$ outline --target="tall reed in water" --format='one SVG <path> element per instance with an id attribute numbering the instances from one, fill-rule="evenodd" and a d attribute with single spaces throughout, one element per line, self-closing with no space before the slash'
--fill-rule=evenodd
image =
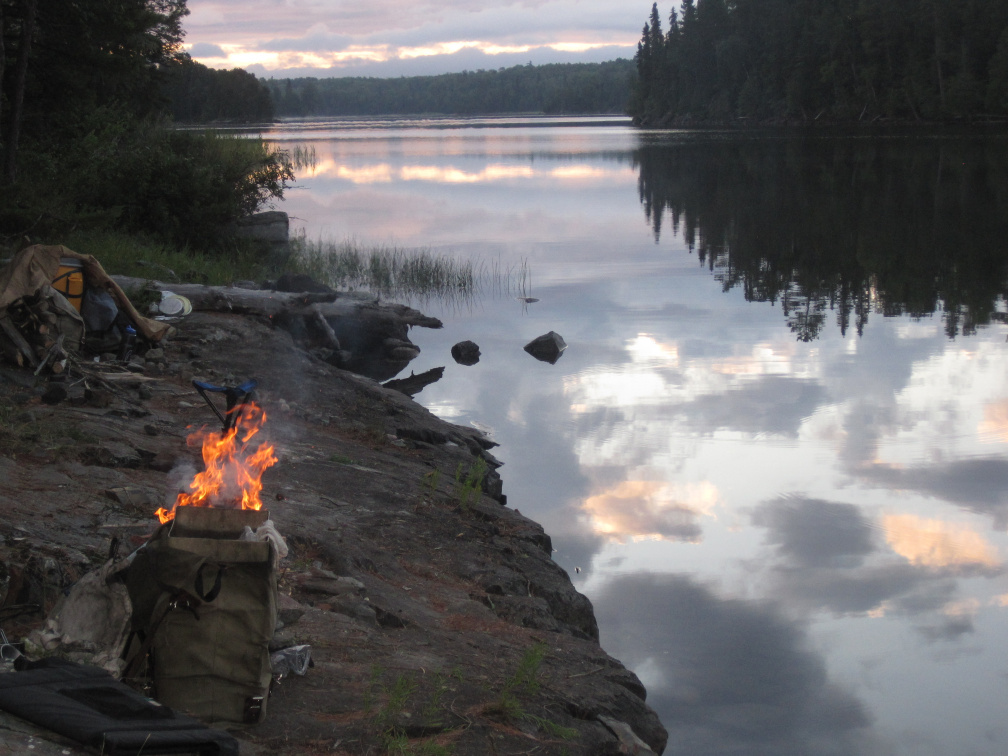
<path id="1" fill-rule="evenodd" d="M 371 247 L 363 248 L 352 240 L 337 242 L 323 240 L 313 241 L 302 239 L 297 243 L 299 267 L 317 279 L 339 289 L 366 290 L 383 297 L 400 300 L 423 302 L 434 300 L 450 306 L 471 306 L 489 287 L 494 295 L 524 289 L 529 276 L 527 264 L 523 263 L 519 271 L 523 281 L 518 285 L 510 280 L 516 275 L 513 270 L 501 271 L 499 263 L 488 270 L 484 264 L 434 253 L 428 248 Z"/>

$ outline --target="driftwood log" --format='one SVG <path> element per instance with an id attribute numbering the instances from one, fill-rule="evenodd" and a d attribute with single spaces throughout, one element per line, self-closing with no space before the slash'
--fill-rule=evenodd
<path id="1" fill-rule="evenodd" d="M 289 332 L 298 343 L 329 363 L 381 381 L 394 377 L 420 352 L 419 348 L 409 340 L 408 333 L 411 327 L 441 328 L 441 321 L 401 304 L 380 302 L 374 295 L 354 292 L 285 292 L 272 290 L 190 284 L 174 284 L 115 275 L 114 280 L 126 291 L 146 288 L 158 291 L 170 291 L 189 299 L 194 311 L 225 312 L 260 317 Z"/>
<path id="2" fill-rule="evenodd" d="M 445 368 L 444 366 L 431 369 L 420 374 L 411 373 L 409 377 L 393 379 L 382 384 L 387 388 L 390 388 L 412 397 L 421 391 L 427 386 L 440 380 L 443 376 Z"/>

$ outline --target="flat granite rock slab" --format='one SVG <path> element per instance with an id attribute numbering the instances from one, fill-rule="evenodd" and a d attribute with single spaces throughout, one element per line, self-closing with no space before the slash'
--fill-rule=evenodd
<path id="1" fill-rule="evenodd" d="M 485 449 L 478 432 L 442 421 L 404 395 L 320 361 L 294 346 L 290 334 L 260 319 L 233 314 L 195 312 L 178 323 L 179 333 L 161 345 L 166 363 L 182 367 L 156 373 L 147 400 L 128 387 L 112 390 L 107 408 L 26 401 L 23 386 L 0 383 L 0 400 L 25 402 L 39 425 L 60 424 L 59 444 L 44 434 L 0 462 L 6 485 L 0 495 L 0 558 L 16 570 L 34 553 L 63 567 L 34 590 L 58 597 L 79 572 L 104 562 L 113 533 L 134 549 L 158 525 L 151 508 L 178 492 L 177 464 L 201 465 L 199 447 L 186 444 L 189 431 L 218 423 L 191 385 L 192 378 L 218 383 L 258 379 L 257 396 L 269 416 L 263 435 L 276 445 L 280 461 L 263 475 L 263 500 L 291 552 L 280 564 L 280 590 L 290 599 L 276 644 L 310 644 L 315 665 L 304 677 L 289 676 L 275 686 L 263 724 L 233 730 L 245 754 L 385 753 L 392 737 L 404 737 L 415 753 L 427 743 L 463 756 L 493 753 L 619 753 L 620 741 L 597 717 L 625 723 L 658 754 L 668 736 L 643 698 L 639 679 L 599 648 L 591 605 L 550 557 L 551 541 L 540 526 L 481 490 L 464 498 L 454 482 L 458 464 L 471 465 Z M 0 719 L 0 753 L 85 753 L 61 744 L 26 750 L 33 734 L 7 728 Z M 18 638 L 44 622 L 38 612 L 4 622 L 7 634 Z M 101 460 L 87 450 L 107 442 L 119 445 Z M 103 466 L 119 460 L 136 466 Z M 501 485 L 495 468 L 486 474 Z"/>

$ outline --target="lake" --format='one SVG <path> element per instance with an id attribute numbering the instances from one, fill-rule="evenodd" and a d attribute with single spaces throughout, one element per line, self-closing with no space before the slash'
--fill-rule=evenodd
<path id="1" fill-rule="evenodd" d="M 642 131 L 614 118 L 513 119 L 296 121 L 262 132 L 283 146 L 314 146 L 317 159 L 279 206 L 308 237 L 414 249 L 471 261 L 490 281 L 471 301 L 413 300 L 412 305 L 444 320 L 444 329 L 411 332 L 422 353 L 406 372 L 445 366 L 444 378 L 415 397 L 440 417 L 482 429 L 496 441 L 508 504 L 543 524 L 553 539 L 556 560 L 594 604 L 604 648 L 638 673 L 670 734 L 668 754 L 1008 754 L 1008 573 L 1008 138 L 916 132 L 820 136 Z M 535 360 L 522 346 L 552 330 L 569 345 L 555 364 Z M 466 338 L 477 342 L 483 355 L 474 367 L 455 364 L 449 349 Z"/>

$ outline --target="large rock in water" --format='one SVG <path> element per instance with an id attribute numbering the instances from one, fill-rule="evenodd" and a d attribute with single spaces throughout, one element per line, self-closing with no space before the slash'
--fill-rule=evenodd
<path id="1" fill-rule="evenodd" d="M 451 350 L 451 354 L 456 363 L 467 366 L 471 366 L 478 363 L 481 355 L 479 346 L 470 340 L 465 340 L 454 345 Z"/>
<path id="2" fill-rule="evenodd" d="M 566 343 L 562 337 L 554 331 L 550 331 L 525 345 L 524 350 L 537 359 L 551 364 L 555 364 L 566 348 Z"/>

